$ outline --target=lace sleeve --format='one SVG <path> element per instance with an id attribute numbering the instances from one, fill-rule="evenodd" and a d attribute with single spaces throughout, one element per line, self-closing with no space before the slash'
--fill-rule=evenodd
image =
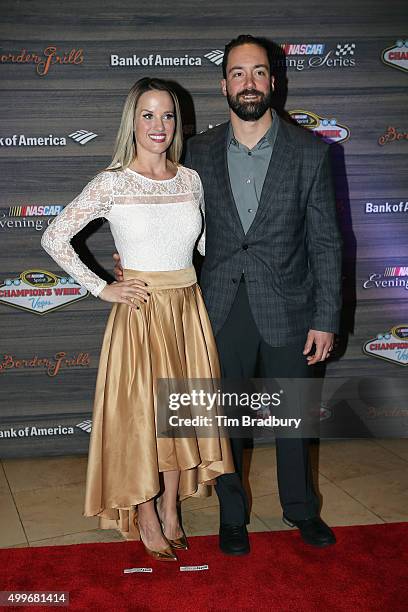
<path id="1" fill-rule="evenodd" d="M 192 184 L 193 193 L 195 198 L 199 205 L 202 214 L 203 220 L 203 227 L 201 235 L 197 244 L 197 248 L 200 254 L 204 256 L 205 254 L 205 236 L 206 232 L 205 221 L 205 204 L 203 188 L 201 180 L 197 172 L 193 171 L 194 173 Z"/>
<path id="2" fill-rule="evenodd" d="M 98 218 L 107 216 L 113 204 L 112 187 L 112 172 L 102 172 L 89 182 L 78 196 L 68 205 L 64 209 L 47 228 L 42 237 L 41 245 L 63 270 L 70 274 L 73 278 L 97 297 L 104 288 L 107 283 L 88 268 L 80 259 L 71 245 L 71 239 L 91 221 Z"/>

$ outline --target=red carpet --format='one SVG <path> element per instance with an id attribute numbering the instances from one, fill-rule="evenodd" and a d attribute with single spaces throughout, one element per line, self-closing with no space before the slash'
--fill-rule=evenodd
<path id="1" fill-rule="evenodd" d="M 155 562 L 145 555 L 139 542 L 110 543 L 0 550 L 1 575 L 0 590 L 46 590 L 70 592 L 70 610 L 191 611 L 195 612 L 264 610 L 277 611 L 366 611 L 397 612 L 408 609 L 408 523 L 334 528 L 339 543 L 326 549 L 316 549 L 302 543 L 298 531 L 251 533 L 252 554 L 244 557 L 225 557 L 218 549 L 216 536 L 190 538 L 192 550 L 180 552 L 180 563 Z M 140 567 L 153 567 L 153 574 L 123 574 L 123 568 Z M 209 571 L 179 572 L 179 566 L 209 564 Z M 37 610 L 50 608 L 36 607 L 30 609 Z"/>

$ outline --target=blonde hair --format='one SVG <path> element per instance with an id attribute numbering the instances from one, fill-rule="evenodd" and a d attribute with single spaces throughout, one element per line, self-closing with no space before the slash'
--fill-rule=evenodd
<path id="1" fill-rule="evenodd" d="M 172 162 L 177 165 L 181 156 L 183 145 L 183 137 L 180 106 L 176 94 L 168 83 L 161 79 L 145 77 L 137 81 L 130 90 L 126 99 L 123 110 L 120 124 L 116 139 L 112 160 L 106 170 L 119 170 L 127 168 L 136 157 L 137 149 L 134 133 L 134 120 L 137 104 L 142 94 L 148 91 L 167 91 L 170 95 L 174 103 L 175 119 L 175 130 L 173 139 L 171 144 L 167 151 L 167 158 Z"/>

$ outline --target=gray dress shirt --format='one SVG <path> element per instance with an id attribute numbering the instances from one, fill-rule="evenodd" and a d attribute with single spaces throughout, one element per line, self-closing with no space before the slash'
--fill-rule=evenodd
<path id="1" fill-rule="evenodd" d="M 257 211 L 262 190 L 277 134 L 278 122 L 276 118 L 276 113 L 272 108 L 272 125 L 256 145 L 250 149 L 236 140 L 233 133 L 232 125 L 230 123 L 229 130 L 227 152 L 227 159 L 230 182 L 232 191 L 244 232 L 247 233 L 255 217 Z"/>

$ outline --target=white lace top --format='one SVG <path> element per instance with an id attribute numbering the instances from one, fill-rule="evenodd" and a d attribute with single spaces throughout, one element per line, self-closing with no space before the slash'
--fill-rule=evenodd
<path id="1" fill-rule="evenodd" d="M 115 171 L 103 171 L 87 184 L 83 190 L 55 219 L 44 232 L 41 244 L 59 266 L 97 297 L 107 283 L 83 264 L 71 245 L 71 239 L 92 220 L 103 217 L 109 221 L 111 230 L 123 268 L 147 271 L 167 271 L 187 268 L 192 265 L 192 255 L 197 238 L 201 235 L 197 248 L 204 256 L 205 234 L 203 228 L 204 206 L 203 188 L 198 174 L 193 170 L 180 166 L 175 177 L 167 180 L 155 180 L 147 178 L 130 169 Z"/>

